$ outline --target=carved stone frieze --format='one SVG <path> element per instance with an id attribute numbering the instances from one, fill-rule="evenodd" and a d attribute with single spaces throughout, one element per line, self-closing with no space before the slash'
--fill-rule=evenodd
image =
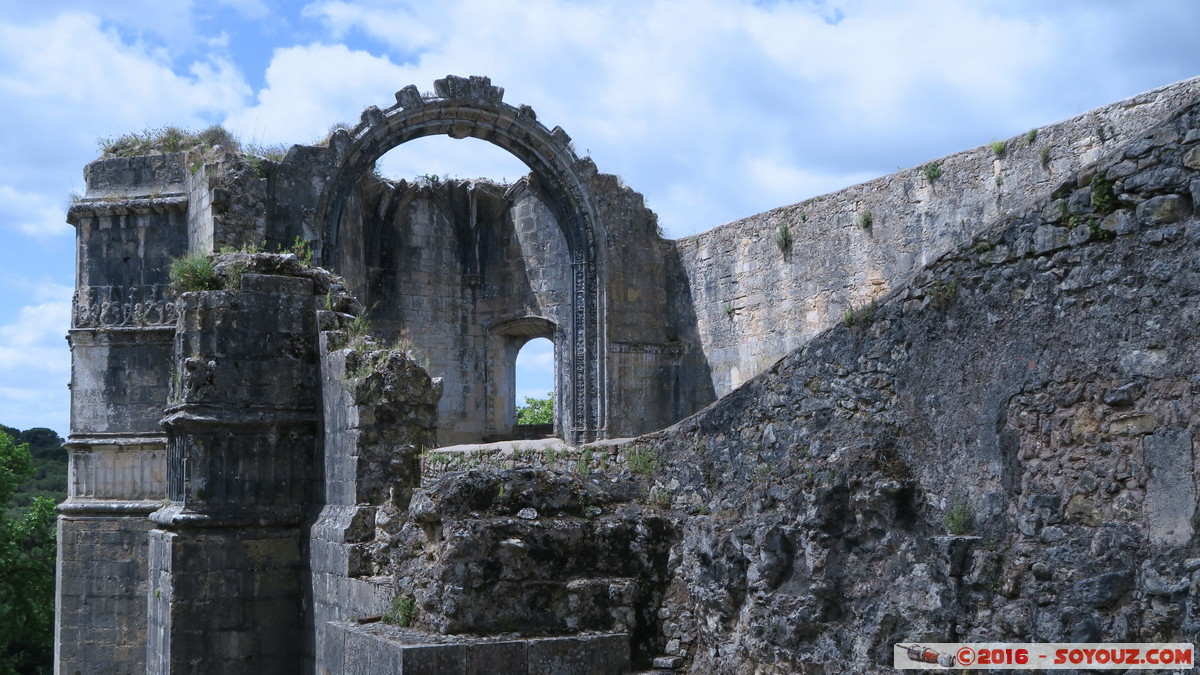
<path id="1" fill-rule="evenodd" d="M 77 328 L 133 327 L 146 326 L 165 326 L 174 325 L 178 315 L 176 305 L 162 284 L 144 287 L 123 288 L 117 287 L 90 287 L 77 290 L 74 297 L 72 327 Z"/>

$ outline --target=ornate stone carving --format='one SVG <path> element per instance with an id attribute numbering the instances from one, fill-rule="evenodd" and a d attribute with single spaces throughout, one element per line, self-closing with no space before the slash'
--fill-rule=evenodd
<path id="1" fill-rule="evenodd" d="M 127 288 L 115 287 L 90 287 L 77 290 L 74 299 L 73 328 L 125 327 L 149 327 L 174 325 L 177 319 L 175 304 L 165 296 L 165 288 L 161 284 L 152 286 Z"/>
<path id="2" fill-rule="evenodd" d="M 192 401 L 199 401 L 205 399 L 213 384 L 213 375 L 216 365 L 215 361 L 205 359 L 197 357 L 187 357 L 183 362 L 182 382 L 184 397 Z"/>
<path id="3" fill-rule="evenodd" d="M 657 354 L 682 355 L 688 351 L 688 346 L 683 343 L 657 343 L 625 341 L 609 342 L 609 351 L 616 353 Z"/>

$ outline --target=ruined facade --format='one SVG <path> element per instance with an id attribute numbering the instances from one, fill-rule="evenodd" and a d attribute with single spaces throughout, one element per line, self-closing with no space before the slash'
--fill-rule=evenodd
<path id="1" fill-rule="evenodd" d="M 512 107 L 486 78 L 445 78 L 430 96 L 406 86 L 389 109 L 367 108 L 358 125 L 270 162 L 220 148 L 98 160 L 86 167 L 87 196 L 69 211 L 80 259 L 70 342 L 73 356 L 70 496 L 59 517 L 58 670 L 68 672 L 477 672 L 502 666 L 506 672 L 619 672 L 652 662 L 702 672 L 865 672 L 890 663 L 891 642 L 974 640 L 1198 641 L 1194 392 L 1200 377 L 1194 341 L 1195 170 L 1200 168 L 1200 82 L 1182 82 L 1007 141 L 1001 153 L 987 146 L 677 241 L 662 240 L 641 196 L 575 154 L 561 128 L 547 129 L 527 106 Z M 521 159 L 532 172 L 512 186 L 480 181 L 382 181 L 371 169 L 394 146 L 432 133 L 490 141 Z M 452 448 L 511 435 L 514 357 L 523 343 L 537 336 L 554 340 L 557 445 Z M 169 288 L 169 262 L 187 254 L 210 254 L 216 266 L 207 288 Z M 906 590 L 892 596 L 877 580 L 899 578 Z"/>

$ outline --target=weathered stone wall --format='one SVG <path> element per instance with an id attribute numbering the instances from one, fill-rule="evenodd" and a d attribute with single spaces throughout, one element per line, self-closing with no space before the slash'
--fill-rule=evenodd
<path id="1" fill-rule="evenodd" d="M 1200 190 L 1200 107 L 1194 106 L 1062 183 L 1054 194 L 979 231 L 979 243 L 940 259 L 879 305 L 854 312 L 852 323 L 829 330 L 700 414 L 639 442 L 666 460 L 654 483 L 683 515 L 681 544 L 672 551 L 675 579 L 660 612 L 665 649 L 691 657 L 693 672 L 865 672 L 890 666 L 895 642 L 1196 642 L 1200 635 L 1200 543 L 1196 539 L 1200 373 L 1198 319 L 1200 221 L 1194 210 Z"/>
<path id="2" fill-rule="evenodd" d="M 570 263 L 562 233 L 554 218 L 523 181 L 512 187 L 483 182 L 445 181 L 392 184 L 369 180 L 357 199 L 364 207 L 347 214 L 342 242 L 349 285 L 370 312 L 372 331 L 383 340 L 412 344 L 432 375 L 442 378 L 443 394 L 439 408 L 438 444 L 474 442 L 511 433 L 515 407 L 515 357 L 521 346 L 533 336 L 561 340 L 562 327 L 570 322 L 572 307 Z"/>
<path id="3" fill-rule="evenodd" d="M 916 167 L 797 204 L 752 216 L 676 242 L 691 294 L 703 353 L 707 358 L 716 395 L 723 396 L 817 334 L 842 320 L 846 312 L 903 285 L 920 269 L 943 254 L 970 243 L 990 221 L 1048 195 L 1080 167 L 1134 139 L 1200 93 L 1200 78 L 1173 84 L 1004 141 L 1000 155 L 987 145 L 936 160 L 941 176 L 929 181 L 924 167 Z M 775 241 L 782 225 L 789 227 L 792 242 L 786 252 Z"/>
<path id="4" fill-rule="evenodd" d="M 69 340 L 72 352 L 72 421 L 67 445 L 70 460 L 67 502 L 59 507 L 55 659 L 61 672 L 139 672 L 145 669 L 148 514 L 158 508 L 166 492 L 165 437 L 159 424 L 169 388 L 171 343 L 177 314 L 174 300 L 167 291 L 167 262 L 187 248 L 185 174 L 182 155 L 168 154 L 134 158 L 115 158 L 94 162 L 86 167 L 87 194 L 68 211 L 68 220 L 77 230 L 77 279 Z"/>
<path id="5" fill-rule="evenodd" d="M 388 183 L 366 176 L 342 213 L 338 266 L 357 297 L 370 309 L 373 332 L 385 340 L 412 342 L 432 374 L 443 379 L 444 392 L 440 403 L 438 443 L 445 445 L 508 437 L 515 422 L 515 356 L 523 344 L 536 336 L 552 339 L 558 352 L 571 348 L 565 339 L 579 302 L 573 279 L 572 256 L 564 231 L 531 176 L 510 187 L 482 181 L 428 181 Z M 712 400 L 704 377 L 692 375 L 700 351 L 679 337 L 695 334 L 667 307 L 669 245 L 654 233 L 654 220 L 641 198 L 611 176 L 597 175 L 592 181 L 602 218 L 612 231 L 604 241 L 607 273 L 603 274 L 607 352 L 603 354 L 611 434 L 629 435 L 660 428 Z M 560 411 L 574 400 L 573 375 L 560 352 L 555 380 Z"/>
<path id="6" fill-rule="evenodd" d="M 348 343 L 349 317 L 322 311 L 321 360 L 324 431 L 324 463 L 320 512 L 309 530 L 308 578 L 311 608 L 310 633 L 306 640 L 316 673 L 354 672 L 346 669 L 346 654 L 338 647 L 345 640 L 334 624 L 387 613 L 396 594 L 394 581 L 377 562 L 386 558 L 386 534 L 407 506 L 419 481 L 419 454 L 434 443 L 438 388 L 405 351 L 384 349 L 368 340 Z"/>
<path id="7" fill-rule="evenodd" d="M 165 673 L 185 671 L 294 673 L 304 666 L 302 646 L 305 634 L 302 522 L 309 514 L 314 495 L 320 387 L 317 367 L 315 306 L 319 291 L 311 274 L 299 269 L 294 256 L 231 254 L 218 259 L 214 270 L 224 289 L 182 293 L 179 297 L 180 318 L 175 338 L 171 397 L 166 407 L 168 503 L 149 517 L 157 527 L 149 533 L 148 654 L 146 672 Z"/>

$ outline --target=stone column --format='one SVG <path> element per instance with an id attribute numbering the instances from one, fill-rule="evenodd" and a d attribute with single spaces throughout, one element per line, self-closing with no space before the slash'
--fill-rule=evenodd
<path id="1" fill-rule="evenodd" d="M 311 500 L 319 397 L 312 279 L 245 273 L 237 290 L 184 293 L 179 300 L 181 318 L 174 345 L 176 371 L 166 417 L 168 504 L 151 516 L 158 527 L 150 532 L 148 672 L 300 673 L 304 625 L 301 521 Z"/>
<path id="2" fill-rule="evenodd" d="M 144 671 L 146 648 L 147 550 L 148 514 L 161 507 L 165 491 L 165 436 L 159 423 L 169 390 L 171 349 L 176 320 L 174 303 L 167 293 L 167 264 L 186 247 L 186 199 L 180 191 L 184 173 L 180 155 L 158 155 L 151 157 L 102 159 L 87 166 L 87 196 L 69 209 L 68 220 L 76 229 L 78 268 L 69 341 L 72 353 L 71 431 L 66 445 L 69 455 L 68 499 L 59 507 L 55 651 L 57 673 L 131 673 Z"/>

